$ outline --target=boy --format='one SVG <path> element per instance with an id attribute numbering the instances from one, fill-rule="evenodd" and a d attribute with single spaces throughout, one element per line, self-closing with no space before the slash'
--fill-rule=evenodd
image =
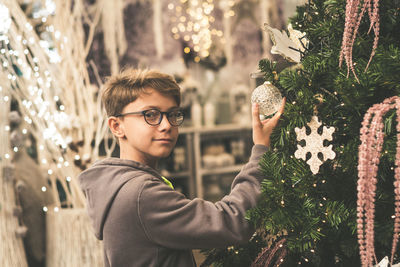
<path id="1" fill-rule="evenodd" d="M 105 266 L 120 267 L 162 267 L 187 267 L 196 266 L 191 249 L 222 247 L 248 241 L 254 231 L 245 219 L 245 211 L 255 206 L 259 195 L 262 176 L 258 169 L 259 158 L 267 151 L 270 134 L 277 123 L 283 111 L 284 101 L 279 112 L 268 121 L 260 121 L 257 106 L 253 107 L 253 137 L 254 145 L 250 159 L 233 181 L 231 193 L 218 202 L 213 203 L 200 199 L 189 200 L 173 189 L 169 182 L 156 171 L 158 160 L 170 154 L 178 138 L 178 126 L 182 124 L 184 117 L 179 109 L 180 101 L 180 88 L 171 76 L 156 71 L 127 69 L 122 73 L 112 77 L 105 83 L 102 100 L 108 114 L 108 126 L 118 140 L 120 148 L 120 158 L 110 158 L 97 162 L 78 176 L 87 200 L 87 208 L 95 229 L 96 238 L 103 240 Z"/>

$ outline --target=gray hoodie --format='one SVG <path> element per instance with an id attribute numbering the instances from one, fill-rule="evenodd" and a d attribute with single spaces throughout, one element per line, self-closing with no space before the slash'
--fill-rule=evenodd
<path id="1" fill-rule="evenodd" d="M 91 167 L 80 174 L 79 178 L 81 187 L 87 197 L 87 209 L 95 230 L 95 234 L 98 239 L 103 240 L 105 267 L 187 267 L 196 266 L 191 250 L 198 249 L 224 247 L 248 241 L 254 231 L 245 218 L 246 211 L 256 205 L 260 192 L 260 182 L 262 178 L 258 165 L 261 156 L 267 151 L 267 147 L 260 145 L 254 145 L 250 159 L 233 181 L 230 194 L 226 196 L 220 201 L 214 203 L 197 198 L 190 200 L 164 183 L 159 173 L 150 167 L 134 161 L 115 158 L 110 158 L 97 162 Z"/>

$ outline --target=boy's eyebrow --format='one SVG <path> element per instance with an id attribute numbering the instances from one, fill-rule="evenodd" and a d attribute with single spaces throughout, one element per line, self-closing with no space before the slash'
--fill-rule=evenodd
<path id="1" fill-rule="evenodd" d="M 151 105 L 150 106 L 146 106 L 143 108 L 144 110 L 149 109 L 156 109 L 161 111 L 161 108 L 159 106 L 155 106 Z M 166 110 L 169 111 L 174 110 L 178 110 L 181 108 L 178 106 L 174 106 Z"/>

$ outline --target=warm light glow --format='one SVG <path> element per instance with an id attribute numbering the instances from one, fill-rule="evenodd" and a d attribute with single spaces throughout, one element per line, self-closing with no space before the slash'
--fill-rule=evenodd
<path id="1" fill-rule="evenodd" d="M 184 41 L 188 42 L 190 46 L 194 46 L 190 49 L 198 53 L 199 57 L 205 57 L 209 56 L 209 52 L 212 42 L 212 36 L 222 38 L 222 31 L 217 31 L 213 29 L 211 23 L 215 22 L 215 18 L 211 15 L 214 9 L 214 5 L 212 0 L 193 0 L 184 5 L 178 6 L 174 9 L 176 10 L 175 18 L 179 18 L 179 23 L 171 29 L 174 39 L 178 39 L 183 37 Z M 175 35 L 179 31 L 184 35 Z M 181 0 L 181 4 L 188 1 L 184 1 Z M 230 0 L 227 4 L 232 4 Z M 184 34 L 189 33 L 191 34 Z"/>

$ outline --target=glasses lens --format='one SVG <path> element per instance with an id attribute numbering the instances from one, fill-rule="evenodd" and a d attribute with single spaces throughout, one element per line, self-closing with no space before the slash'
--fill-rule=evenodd
<path id="1" fill-rule="evenodd" d="M 144 117 L 147 123 L 149 123 L 151 125 L 158 125 L 160 121 L 161 112 L 157 110 L 153 109 L 155 110 L 148 110 L 145 112 L 144 113 Z"/>
<path id="2" fill-rule="evenodd" d="M 179 111 L 171 111 L 173 112 L 169 112 L 167 118 L 168 116 L 168 121 L 169 121 L 171 125 L 175 126 L 179 126 L 183 123 L 184 117 L 184 116 L 183 112 Z"/>

